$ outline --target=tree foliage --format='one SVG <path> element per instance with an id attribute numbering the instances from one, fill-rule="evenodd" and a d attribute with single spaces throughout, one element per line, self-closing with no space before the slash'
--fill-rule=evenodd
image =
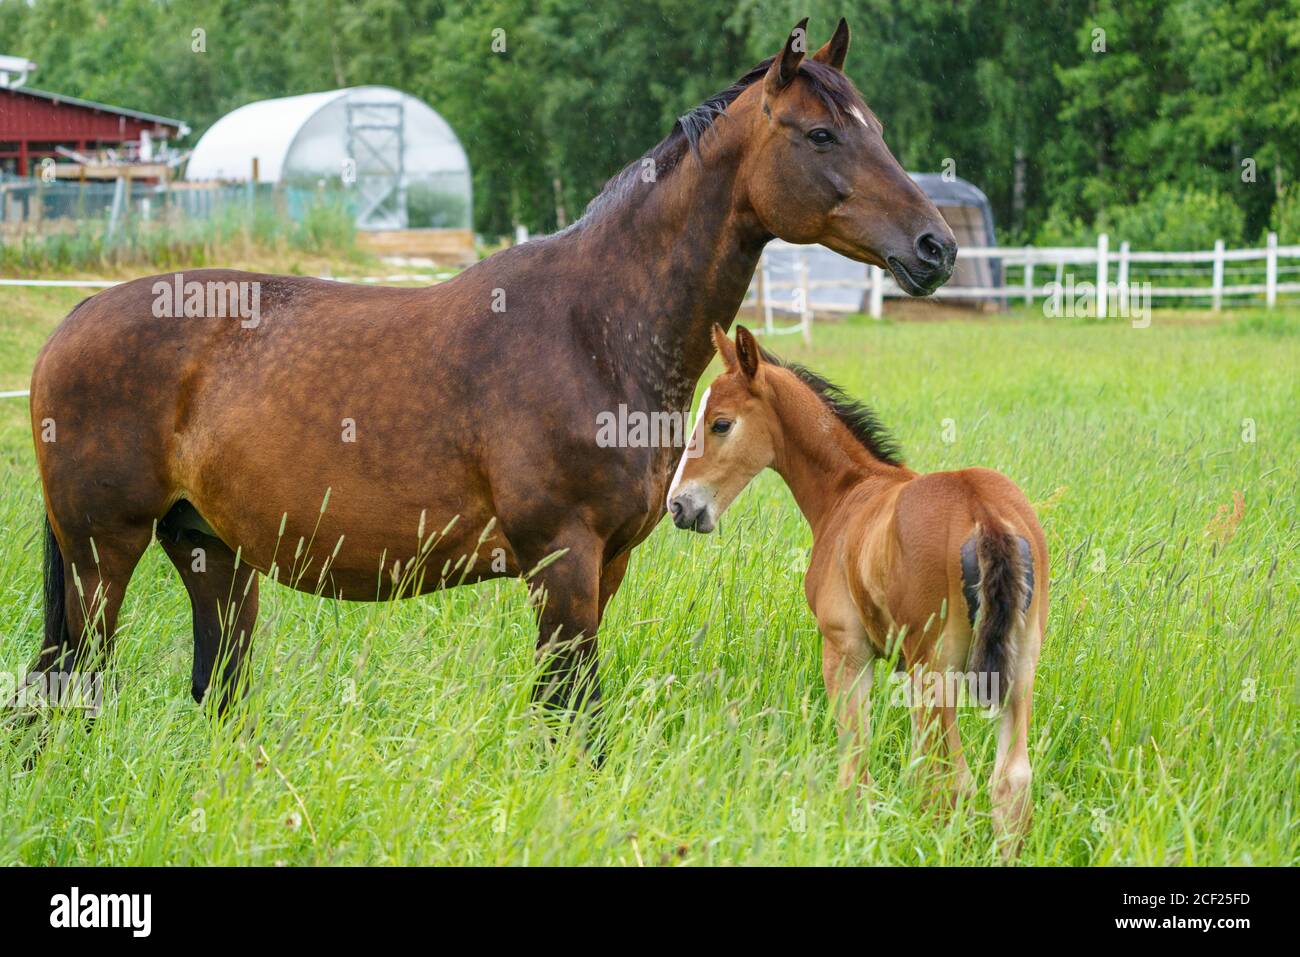
<path id="1" fill-rule="evenodd" d="M 220 115 L 251 100 L 368 83 L 395 85 L 427 100 L 451 122 L 471 156 L 477 228 L 488 235 L 506 234 L 515 223 L 546 231 L 574 219 L 607 178 L 668 133 L 675 118 L 779 46 L 792 23 L 808 13 L 816 45 L 843 13 L 855 31 L 847 69 L 885 124 L 887 141 L 910 170 L 951 169 L 988 193 L 1003 237 L 1018 242 L 1073 229 L 1091 230 L 1136 222 L 1160 242 L 1186 245 L 1210 233 L 1252 241 L 1273 222 L 1295 219 L 1292 181 L 1300 170 L 1300 0 L 827 0 L 735 0 L 726 4 L 672 0 L 603 5 L 586 0 L 0 0 L 0 51 L 37 60 L 36 87 L 184 118 L 200 133 Z M 205 52 L 194 52 L 196 30 L 203 31 Z"/>

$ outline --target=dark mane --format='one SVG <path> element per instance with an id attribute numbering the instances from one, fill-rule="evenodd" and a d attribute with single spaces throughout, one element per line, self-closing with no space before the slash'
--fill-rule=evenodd
<path id="1" fill-rule="evenodd" d="M 672 130 L 665 139 L 612 177 L 588 205 L 586 214 L 596 210 L 637 182 L 646 159 L 652 159 L 656 180 L 670 174 L 689 152 L 698 159 L 700 142 L 719 117 L 724 117 L 727 109 L 744 91 L 764 78 L 774 58 L 769 57 L 753 67 L 727 88 L 711 96 L 677 119 Z M 842 72 L 807 57 L 800 65 L 798 75 L 805 80 L 809 91 L 825 106 L 836 126 L 842 125 L 844 115 L 856 109 L 864 116 L 872 115 L 864 100 Z"/>
<path id="2" fill-rule="evenodd" d="M 761 349 L 764 360 L 789 371 L 812 390 L 850 432 L 875 458 L 889 465 L 903 466 L 901 449 L 896 440 L 869 406 L 851 397 L 842 389 L 816 373 L 799 364 L 783 360 L 765 349 Z"/>

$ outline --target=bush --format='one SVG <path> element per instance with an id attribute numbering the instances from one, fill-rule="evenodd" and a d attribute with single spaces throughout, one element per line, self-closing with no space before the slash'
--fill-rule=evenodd
<path id="1" fill-rule="evenodd" d="M 1222 239 L 1229 248 L 1244 245 L 1245 218 L 1241 208 L 1224 193 L 1160 184 L 1135 204 L 1110 208 L 1104 218 L 1110 224 L 1107 230 L 1115 242 L 1127 239 L 1133 249 L 1168 251 L 1213 249 L 1216 240 Z"/>
<path id="2" fill-rule="evenodd" d="M 1284 189 L 1274 206 L 1269 227 L 1278 234 L 1279 243 L 1283 245 L 1300 244 L 1300 190 L 1293 185 Z"/>
<path id="3" fill-rule="evenodd" d="M 1176 251 L 1212 249 L 1216 240 L 1222 239 L 1229 248 L 1245 245 L 1245 217 L 1239 206 L 1227 195 L 1219 192 L 1162 184 L 1133 204 L 1112 206 L 1102 212 L 1090 226 L 1077 216 L 1071 216 L 1055 205 L 1035 236 L 1036 245 L 1086 246 L 1095 244 L 1099 232 L 1110 234 L 1112 248 L 1127 240 L 1133 250 Z M 1289 213 L 1292 230 L 1300 229 L 1300 201 L 1293 201 Z"/>
<path id="4" fill-rule="evenodd" d="M 1082 246 L 1095 244 L 1097 231 L 1077 216 L 1068 214 L 1060 204 L 1055 204 L 1033 238 L 1033 244 L 1040 246 Z"/>

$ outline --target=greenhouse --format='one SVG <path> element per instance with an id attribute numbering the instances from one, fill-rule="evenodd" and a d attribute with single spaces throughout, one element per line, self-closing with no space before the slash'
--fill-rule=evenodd
<path id="1" fill-rule="evenodd" d="M 312 190 L 343 190 L 355 212 L 357 227 L 364 230 L 471 229 L 472 216 L 470 171 L 467 156 L 451 126 L 427 104 L 403 91 L 381 86 L 364 86 L 249 103 L 222 117 L 203 134 L 189 159 L 184 178 L 191 181 L 253 181 L 289 187 L 291 194 Z"/>

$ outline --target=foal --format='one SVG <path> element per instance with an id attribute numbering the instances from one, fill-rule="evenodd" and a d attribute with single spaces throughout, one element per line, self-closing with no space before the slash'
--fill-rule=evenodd
<path id="1" fill-rule="evenodd" d="M 768 465 L 782 475 L 813 532 L 814 543 L 804 591 L 823 635 L 823 677 L 847 746 L 841 767 L 841 785 L 870 784 L 866 758 L 873 659 L 898 651 L 923 699 L 912 703 L 916 745 L 947 761 L 949 782 L 965 793 L 974 789 L 958 733 L 955 677 L 966 678 L 980 704 L 1003 709 L 991 786 L 994 826 L 1012 854 L 1029 824 L 1031 770 L 1027 750 L 1033 681 L 1048 610 L 1048 561 L 1044 536 L 1026 496 L 1005 476 L 983 468 L 921 475 L 907 468 L 872 412 L 812 372 L 762 352 L 749 330 L 740 325 L 734 345 L 717 325 L 712 334 L 726 368 L 705 393 L 690 450 L 682 458 L 667 499 L 676 526 L 707 533 L 746 484 Z"/>

